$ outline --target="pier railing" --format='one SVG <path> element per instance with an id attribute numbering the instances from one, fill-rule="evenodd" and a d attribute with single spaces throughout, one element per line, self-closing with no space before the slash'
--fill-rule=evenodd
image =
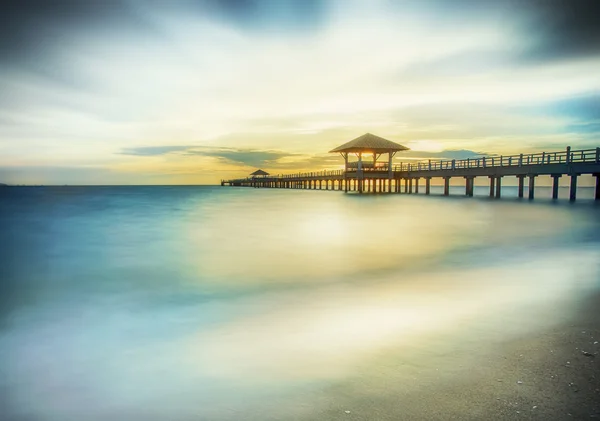
<path id="1" fill-rule="evenodd" d="M 546 165 L 580 163 L 593 163 L 600 164 L 600 148 L 577 150 L 573 151 L 569 148 L 562 151 L 512 155 L 494 155 L 462 159 L 436 160 L 423 160 L 416 162 L 400 163 L 393 166 L 392 171 L 397 172 L 452 170 L 498 167 L 518 167 L 536 165 Z M 304 179 L 331 177 L 344 177 L 345 169 L 327 170 L 268 176 L 264 179 L 273 180 Z M 371 164 L 362 169 L 365 173 L 376 172 L 389 172 L 388 163 L 379 163 L 375 166 Z M 356 164 L 348 168 L 348 173 L 357 172 Z M 236 181 L 249 181 L 253 178 L 244 178 Z"/>
<path id="2" fill-rule="evenodd" d="M 572 151 L 568 148 L 564 151 L 511 155 L 494 155 L 462 159 L 442 160 L 425 160 L 409 163 L 400 163 L 393 166 L 393 172 L 402 172 L 434 170 L 442 170 L 520 166 L 580 163 L 600 163 L 600 148 L 588 149 Z M 303 178 L 313 178 L 339 176 L 343 176 L 345 171 L 341 170 L 327 170 L 292 174 L 278 175 L 271 177 L 278 179 Z M 364 172 L 378 171 L 387 172 L 389 168 L 387 163 L 378 164 L 376 168 L 364 168 Z M 354 172 L 358 169 L 353 167 L 347 171 Z"/>
<path id="3" fill-rule="evenodd" d="M 456 160 L 422 161 L 415 163 L 401 163 L 394 167 L 394 171 L 412 171 L 435 170 L 442 170 L 476 168 L 522 166 L 533 165 L 556 164 L 583 163 L 600 163 L 600 148 L 589 149 L 573 151 L 569 149 L 565 151 L 555 152 L 547 152 L 528 154 L 511 155 L 505 156 L 501 155 L 488 156 Z"/>

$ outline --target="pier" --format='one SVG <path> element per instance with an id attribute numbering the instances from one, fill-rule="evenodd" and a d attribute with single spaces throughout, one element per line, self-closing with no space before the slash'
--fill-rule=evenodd
<path id="1" fill-rule="evenodd" d="M 473 196 L 474 180 L 478 177 L 488 178 L 490 197 L 500 198 L 503 177 L 516 177 L 518 184 L 518 197 L 523 198 L 526 181 L 528 186 L 527 193 L 529 199 L 534 199 L 536 177 L 546 175 L 552 177 L 552 199 L 558 199 L 559 179 L 564 176 L 570 178 L 569 200 L 576 201 L 578 177 L 588 173 L 595 177 L 595 199 L 600 201 L 600 148 L 573 150 L 569 147 L 562 151 L 496 156 L 484 156 L 477 158 L 445 160 L 431 160 L 393 165 L 392 160 L 395 154 L 408 149 L 404 146 L 368 133 L 330 151 L 341 155 L 344 159 L 344 169 L 336 170 L 276 175 L 271 175 L 261 170 L 256 174 L 246 178 L 227 180 L 222 180 L 221 185 L 261 188 L 311 189 L 366 193 L 400 193 L 417 194 L 423 187 L 425 196 L 430 194 L 431 180 L 435 178 L 443 180 L 443 195 L 449 195 L 451 178 L 459 178 L 464 180 L 465 196 Z M 383 162 L 379 161 L 381 156 L 387 154 L 388 159 Z M 372 156 L 372 160 L 366 161 L 362 159 L 366 156 Z M 348 159 L 353 155 L 358 159 L 352 162 Z"/>

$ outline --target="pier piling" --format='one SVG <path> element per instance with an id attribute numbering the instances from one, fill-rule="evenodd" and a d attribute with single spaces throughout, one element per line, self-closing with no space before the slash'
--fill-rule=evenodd
<path id="1" fill-rule="evenodd" d="M 576 200 L 577 186 L 577 181 L 578 175 L 576 174 L 572 174 L 571 176 L 570 191 L 569 201 L 574 201 Z"/>
<path id="2" fill-rule="evenodd" d="M 558 199 L 559 180 L 561 176 L 560 174 L 555 174 L 553 175 L 552 176 L 553 181 L 552 190 L 552 199 L 556 200 L 557 199 Z"/>
<path id="3" fill-rule="evenodd" d="M 474 192 L 474 177 L 465 177 L 466 182 L 465 189 L 465 195 L 471 197 L 473 196 Z"/>
<path id="4" fill-rule="evenodd" d="M 495 197 L 497 198 L 501 198 L 501 181 L 502 177 L 496 177 L 496 188 Z"/>
<path id="5" fill-rule="evenodd" d="M 534 199 L 535 181 L 535 175 L 529 175 L 528 197 L 530 201 Z"/>
<path id="6" fill-rule="evenodd" d="M 523 175 L 519 175 L 517 176 L 518 182 L 518 196 L 519 198 L 523 198 L 524 196 L 524 180 L 525 176 Z M 520 160 L 521 162 L 522 160 L 522 155 L 521 153 Z"/>

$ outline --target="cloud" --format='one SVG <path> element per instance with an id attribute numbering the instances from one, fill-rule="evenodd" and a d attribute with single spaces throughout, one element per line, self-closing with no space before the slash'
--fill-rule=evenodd
<path id="1" fill-rule="evenodd" d="M 139 0 L 112 0 L 92 1 L 70 0 L 11 0 L 3 3 L 0 30 L 0 62 L 17 62 L 31 70 L 37 68 L 33 58 L 41 56 L 49 57 L 61 44 L 70 43 L 73 34 L 91 31 L 122 34 L 135 32 L 150 36 L 165 37 L 151 15 L 155 13 L 166 15 L 187 15 L 199 20 L 209 19 L 224 24 L 234 26 L 240 30 L 264 32 L 299 30 L 314 30 L 318 25 L 323 23 L 327 0 L 281 0 L 277 1 L 265 0 L 175 0 L 167 2 L 150 2 Z"/>
<path id="2" fill-rule="evenodd" d="M 522 148 L 575 142 L 595 134 L 597 117 L 593 102 L 554 104 L 562 99 L 600 90 L 599 56 L 594 52 L 595 29 L 586 20 L 585 9 L 591 2 L 458 0 L 345 2 L 337 0 L 175 0 L 171 1 L 115 0 L 97 1 L 61 0 L 20 0 L 5 6 L 0 27 L 0 154 L 0 165 L 18 165 L 125 164 L 147 168 L 167 162 L 206 167 L 266 167 L 283 171 L 305 168 L 326 168 L 339 165 L 334 157 L 319 154 L 368 131 L 402 143 L 421 140 L 436 141 L 451 156 L 465 156 L 465 151 L 514 152 Z"/>
<path id="3" fill-rule="evenodd" d="M 323 23 L 327 0 L 279 0 L 275 1 L 269 0 L 213 0 L 211 1 L 200 2 L 203 11 L 213 12 L 216 17 L 220 17 L 244 29 L 256 31 L 297 30 L 312 30 Z"/>
<path id="4" fill-rule="evenodd" d="M 263 150 L 247 148 L 219 147 L 192 145 L 188 146 L 156 146 L 129 148 L 122 149 L 119 154 L 143 157 L 157 157 L 169 155 L 178 156 L 181 160 L 196 157 L 208 157 L 215 158 L 226 164 L 256 168 L 260 167 L 283 171 L 287 170 L 292 171 L 302 169 L 310 169 L 317 170 L 338 167 L 343 163 L 338 154 L 306 154 L 277 150 Z"/>
<path id="5" fill-rule="evenodd" d="M 175 152 L 187 151 L 194 146 L 148 146 L 146 147 L 141 147 L 125 148 L 118 153 L 125 155 L 142 156 L 157 156 L 166 155 Z"/>
<path id="6" fill-rule="evenodd" d="M 534 60 L 562 60 L 571 58 L 596 56 L 600 55 L 600 26 L 597 21 L 600 14 L 600 3 L 596 0 L 537 0 L 532 2 L 533 8 L 526 30 L 530 36 L 537 38 L 531 49 L 527 53 L 527 58 Z M 535 28 L 534 32 L 530 28 Z"/>
<path id="7" fill-rule="evenodd" d="M 413 79 L 448 77 L 471 77 L 475 75 L 488 73 L 506 69 L 510 67 L 510 57 L 508 52 L 501 49 L 496 50 L 489 48 L 483 49 L 480 47 L 476 49 L 471 49 L 439 57 L 420 60 L 402 68 L 394 77 L 398 79 L 412 78 Z"/>
<path id="8" fill-rule="evenodd" d="M 436 159 L 440 160 L 457 159 L 479 158 L 483 156 L 490 156 L 491 154 L 484 152 L 478 152 L 466 149 L 459 149 L 455 150 L 449 149 L 451 150 L 443 150 L 438 152 L 420 151 L 414 151 L 412 150 L 401 153 L 400 157 L 416 158 L 425 159 Z"/>
<path id="9" fill-rule="evenodd" d="M 127 0 L 82 1 L 77 0 L 11 0 L 3 3 L 0 30 L 0 62 L 15 62 L 35 68 L 35 58 L 50 57 L 57 47 L 66 44 L 72 44 L 72 34 L 94 30 L 122 31 L 142 30 L 148 34 L 151 28 L 130 5 Z"/>
<path id="10" fill-rule="evenodd" d="M 455 0 L 451 2 L 444 0 L 431 0 L 427 2 L 397 2 L 396 13 L 405 13 L 407 9 L 428 19 L 436 20 L 441 28 L 452 27 L 458 29 L 466 25 L 472 25 L 477 21 L 502 22 L 507 32 L 514 32 L 520 40 L 520 46 L 515 46 L 514 57 L 521 62 L 545 62 L 595 56 L 600 55 L 600 26 L 597 19 L 600 14 L 600 3 L 596 0 L 529 0 L 525 2 L 509 0 L 504 1 L 492 0 Z"/>
<path id="11" fill-rule="evenodd" d="M 195 146 L 191 145 L 185 146 L 175 146 L 168 145 L 164 146 L 151 146 L 143 147 L 125 148 L 119 152 L 119 154 L 137 156 L 151 157 L 177 154 L 187 156 L 201 156 L 217 158 L 230 163 L 240 164 L 253 167 L 276 164 L 280 159 L 298 156 L 298 154 L 280 151 L 230 148 L 226 147 Z"/>
<path id="12" fill-rule="evenodd" d="M 253 167 L 263 166 L 276 163 L 280 159 L 295 155 L 286 152 L 272 151 L 250 150 L 227 148 L 215 148 L 217 149 L 195 150 L 189 150 L 185 153 L 188 155 L 196 155 L 214 157 L 233 163 L 241 164 Z"/>

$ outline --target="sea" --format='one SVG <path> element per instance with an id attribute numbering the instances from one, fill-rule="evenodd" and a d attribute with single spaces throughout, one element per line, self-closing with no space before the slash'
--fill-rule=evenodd
<path id="1" fill-rule="evenodd" d="M 353 401 L 393 388 L 399 399 L 416 384 L 423 388 L 469 374 L 468 367 L 452 368 L 453 355 L 466 350 L 491 349 L 502 342 L 556 325 L 578 310 L 583 298 L 600 290 L 600 205 L 592 200 L 593 189 L 580 188 L 577 202 L 565 200 L 569 192 L 561 187 L 560 200 L 552 202 L 550 188 L 538 187 L 535 200 L 517 199 L 516 187 L 503 187 L 503 199 L 490 199 L 487 187 L 475 187 L 475 197 L 464 197 L 464 188 L 452 187 L 450 197 L 442 197 L 440 187 L 432 187 L 432 194 L 358 194 L 329 191 L 262 189 L 212 186 L 0 187 L 0 419 L 13 421 L 296 420 L 321 419 L 326 410 L 354 415 Z M 447 372 L 420 378 L 416 375 L 433 362 Z"/>

